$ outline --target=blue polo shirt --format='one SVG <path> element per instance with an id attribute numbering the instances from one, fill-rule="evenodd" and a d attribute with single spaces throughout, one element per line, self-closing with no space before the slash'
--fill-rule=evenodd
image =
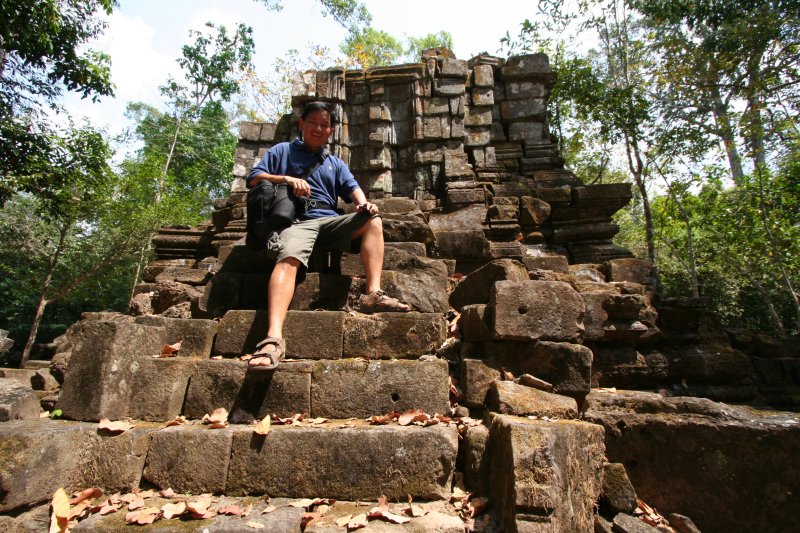
<path id="1" fill-rule="evenodd" d="M 311 199 L 333 206 L 337 205 L 337 197 L 348 203 L 352 203 L 350 196 L 353 191 L 360 188 L 354 177 L 344 162 L 339 158 L 333 155 L 328 155 L 323 162 L 307 179 L 311 189 Z M 248 188 L 253 177 L 262 172 L 272 175 L 283 175 L 295 177 L 300 177 L 319 160 L 320 153 L 314 153 L 307 149 L 301 139 L 297 139 L 290 143 L 286 142 L 277 144 L 268 151 L 260 162 L 251 169 L 247 181 Z M 319 218 L 339 215 L 336 211 L 329 209 L 313 208 L 298 218 L 302 219 Z"/>

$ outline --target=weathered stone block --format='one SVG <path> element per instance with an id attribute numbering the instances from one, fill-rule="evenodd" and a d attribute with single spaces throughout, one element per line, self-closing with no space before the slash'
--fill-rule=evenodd
<path id="1" fill-rule="evenodd" d="M 534 122 L 526 121 L 524 122 L 515 122 L 509 126 L 509 141 L 538 140 L 544 139 L 545 133 L 544 124 L 541 122 Z"/>
<path id="2" fill-rule="evenodd" d="M 541 341 L 536 343 L 507 342 L 466 343 L 462 344 L 462 353 L 461 384 L 465 394 L 464 404 L 473 407 L 482 406 L 492 381 L 500 378 L 500 370 L 504 368 L 516 376 L 527 373 L 551 383 L 558 393 L 578 398 L 589 394 L 592 359 L 592 350 L 582 345 Z"/>
<path id="3" fill-rule="evenodd" d="M 511 121 L 517 121 L 527 119 L 542 118 L 546 112 L 546 104 L 544 99 L 534 98 L 520 100 L 508 100 L 500 103 L 501 116 L 504 120 Z"/>
<path id="4" fill-rule="evenodd" d="M 10 420 L 25 419 L 38 419 L 40 410 L 39 403 L 35 393 L 31 387 L 24 385 L 16 380 L 7 378 L 0 378 L 0 422 L 5 422 Z"/>
<path id="5" fill-rule="evenodd" d="M 336 311 L 343 309 L 347 305 L 348 295 L 352 289 L 354 281 L 350 276 L 331 274 L 308 273 L 304 282 L 296 287 L 294 296 L 290 305 L 290 310 L 307 310 L 322 309 Z"/>
<path id="6" fill-rule="evenodd" d="M 438 61 L 439 74 L 443 77 L 450 77 L 467 78 L 467 62 L 464 60 L 460 60 L 453 58 L 440 58 Z"/>
<path id="7" fill-rule="evenodd" d="M 410 270 L 405 272 L 393 271 L 384 271 L 381 276 L 381 285 L 387 293 L 408 304 L 413 310 L 425 313 L 445 313 L 449 308 L 447 301 L 448 280 L 439 273 L 421 270 Z"/>
<path id="8" fill-rule="evenodd" d="M 242 387 L 247 369 L 247 363 L 236 360 L 207 360 L 198 362 L 195 372 L 191 376 L 184 406 L 184 415 L 191 419 L 199 419 L 219 408 L 225 408 L 228 412 L 232 412 L 235 401 Z"/>
<path id="9" fill-rule="evenodd" d="M 82 477 L 83 458 L 95 439 L 96 424 L 74 423 L 46 419 L 42 420 L 17 420 L 0 423 L 0 513 L 49 501 L 60 486 L 68 492 L 85 488 Z"/>
<path id="10" fill-rule="evenodd" d="M 530 81 L 510 81 L 504 84 L 506 98 L 510 100 L 515 99 L 541 98 L 547 96 L 547 91 L 543 83 Z"/>
<path id="11" fill-rule="evenodd" d="M 165 338 L 165 328 L 125 322 L 103 321 L 86 321 L 75 342 L 57 405 L 65 417 L 80 420 L 120 419 L 127 416 L 134 375 L 140 361 L 161 353 Z"/>
<path id="12" fill-rule="evenodd" d="M 225 493 L 227 476 L 231 455 L 232 429 L 208 429 L 204 426 L 173 426 L 153 433 L 142 477 L 162 489 L 172 488 L 176 493 Z"/>
<path id="13" fill-rule="evenodd" d="M 551 72 L 550 71 L 548 55 L 541 53 L 536 54 L 529 54 L 510 57 L 502 67 L 501 70 L 502 79 L 514 79 L 522 77 L 530 77 L 533 75 Z"/>
<path id="14" fill-rule="evenodd" d="M 618 513 L 633 513 L 638 504 L 636 492 L 629 479 L 623 464 L 619 463 L 605 463 L 603 466 L 601 503 L 610 515 L 615 515 Z"/>
<path id="15" fill-rule="evenodd" d="M 441 314 L 435 313 L 381 313 L 373 315 L 365 315 L 349 316 L 344 322 L 344 357 L 363 357 L 371 359 L 408 358 L 433 353 L 446 338 L 446 324 Z"/>
<path id="16" fill-rule="evenodd" d="M 490 434 L 491 463 L 492 473 L 491 484 L 494 503 L 504 527 L 509 531 L 525 531 L 525 524 L 515 520 L 518 514 L 531 515 L 547 523 L 553 531 L 592 531 L 594 504 L 601 490 L 600 475 L 604 457 L 603 432 L 597 425 L 574 421 L 544 422 L 503 415 L 494 418 Z"/>
<path id="17" fill-rule="evenodd" d="M 451 97 L 452 96 L 458 96 L 464 94 L 465 90 L 465 80 L 457 78 L 440 78 L 434 80 L 434 84 L 432 89 L 434 95 Z"/>
<path id="18" fill-rule="evenodd" d="M 652 280 L 651 274 L 652 270 L 652 265 L 649 260 L 633 258 L 624 258 L 608 261 L 606 264 L 606 270 L 608 273 L 608 281 L 621 282 L 627 281 L 647 285 L 651 284 Z"/>
<path id="19" fill-rule="evenodd" d="M 489 340 L 491 336 L 490 324 L 492 323 L 491 315 L 492 309 L 485 304 L 471 304 L 464 306 L 461 310 L 461 315 L 458 324 L 459 332 L 463 340 L 473 342 L 480 342 Z"/>
<path id="20" fill-rule="evenodd" d="M 444 360 L 424 361 L 412 360 L 376 361 L 350 360 L 316 362 L 313 367 L 311 390 L 312 416 L 333 418 L 362 417 L 410 409 L 420 409 L 429 414 L 444 413 L 449 410 L 449 386 L 447 365 Z"/>
<path id="21" fill-rule="evenodd" d="M 488 87 L 477 87 L 472 90 L 471 98 L 473 106 L 490 106 L 494 104 L 494 92 L 492 88 Z"/>
<path id="22" fill-rule="evenodd" d="M 520 204 L 521 208 L 520 219 L 520 224 L 525 225 L 542 225 L 548 220 L 551 210 L 550 204 L 541 199 L 529 196 L 522 196 Z"/>
<path id="23" fill-rule="evenodd" d="M 97 434 L 82 472 L 83 487 L 101 487 L 107 491 L 130 491 L 140 486 L 141 479 L 153 427 L 144 426 L 134 428 L 123 433 L 114 435 L 102 434 Z"/>
<path id="24" fill-rule="evenodd" d="M 484 425 L 478 425 L 476 426 L 467 426 L 464 441 L 464 480 L 467 487 L 473 490 L 478 490 L 486 494 L 489 490 L 489 459 L 486 453 L 486 448 L 489 437 L 489 428 Z"/>
<path id="25" fill-rule="evenodd" d="M 182 319 L 153 316 L 144 316 L 136 318 L 136 323 L 153 326 L 164 327 L 165 331 L 165 344 L 181 343 L 180 349 L 177 353 L 179 357 L 196 357 L 205 358 L 210 356 L 218 326 L 217 321 L 202 319 Z"/>
<path id="26" fill-rule="evenodd" d="M 234 434 L 226 492 L 232 494 L 268 494 L 273 497 L 306 497 L 310 494 L 324 494 L 328 497 L 347 500 L 371 500 L 377 492 L 392 500 L 406 499 L 410 496 L 415 499 L 443 499 L 449 497 L 457 450 L 457 431 L 453 428 L 437 425 L 425 428 L 388 426 L 360 426 L 348 428 L 310 427 L 274 427 L 266 439 L 246 430 L 237 430 Z"/>
<path id="27" fill-rule="evenodd" d="M 494 380 L 491 385 L 486 400 L 487 408 L 498 413 L 522 416 L 532 416 L 567 419 L 574 419 L 578 417 L 577 405 L 575 400 L 569 397 L 550 393 L 510 381 L 504 381 Z"/>
<path id="28" fill-rule="evenodd" d="M 305 359 L 340 358 L 342 354 L 342 336 L 345 312 L 315 311 L 288 311 L 284 326 L 284 334 L 287 344 L 287 357 Z M 227 312 L 221 320 L 215 351 L 219 355 L 238 356 L 255 352 L 257 343 L 267 336 L 267 313 L 263 311 L 253 311 L 233 310 Z"/>
<path id="29" fill-rule="evenodd" d="M 209 282 L 205 287 L 205 289 L 198 301 L 198 308 L 201 313 L 211 317 L 221 317 L 228 309 L 234 309 L 238 307 L 240 292 L 242 281 L 242 274 L 237 272 L 218 272 Z"/>
<path id="30" fill-rule="evenodd" d="M 466 305 L 473 304 L 484 304 L 490 301 L 492 288 L 496 282 L 503 280 L 518 281 L 527 281 L 529 278 L 527 270 L 520 262 L 510 259 L 497 259 L 474 271 L 460 281 L 451 294 L 449 301 L 452 307 L 459 310 Z"/>
<path id="31" fill-rule="evenodd" d="M 568 270 L 568 261 L 566 257 L 561 255 L 533 256 L 527 255 L 523 257 L 523 264 L 530 270 L 536 269 L 554 271 L 552 272 L 566 273 Z"/>
<path id="32" fill-rule="evenodd" d="M 284 361 L 273 371 L 251 371 L 246 374 L 245 379 L 234 404 L 234 410 L 241 409 L 250 414 L 257 419 L 262 419 L 268 415 L 274 415 L 282 417 L 290 417 L 298 413 L 310 414 L 311 410 L 310 396 L 311 378 L 311 363 L 307 361 L 299 362 Z"/>
<path id="33" fill-rule="evenodd" d="M 161 358 L 140 360 L 132 379 L 132 390 L 127 415 L 135 419 L 151 421 L 169 421 L 181 414 L 190 378 L 196 368 L 196 360 L 181 358 Z"/>
<path id="34" fill-rule="evenodd" d="M 555 281 L 531 281 L 497 281 L 490 295 L 490 305 L 494 307 L 494 316 L 493 333 L 496 338 L 512 340 L 537 340 L 574 341 L 579 339 L 583 332 L 582 318 L 584 313 L 584 304 L 579 294 L 568 283 Z"/>
<path id="35" fill-rule="evenodd" d="M 493 70 L 491 65 L 476 65 L 473 69 L 473 86 L 478 87 L 492 87 L 494 84 Z"/>

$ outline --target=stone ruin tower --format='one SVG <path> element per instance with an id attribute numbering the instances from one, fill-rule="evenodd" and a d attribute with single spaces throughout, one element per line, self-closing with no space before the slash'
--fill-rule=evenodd
<path id="1" fill-rule="evenodd" d="M 730 339 L 695 300 L 670 300 L 654 306 L 650 265 L 610 241 L 619 229 L 610 218 L 632 198 L 628 184 L 585 184 L 564 166 L 547 123 L 547 102 L 555 77 L 544 54 L 500 59 L 483 54 L 464 62 L 439 49 L 426 52 L 419 63 L 354 71 L 329 70 L 302 74 L 293 88 L 293 111 L 276 124 L 243 123 L 230 196 L 216 200 L 211 220 L 197 227 L 163 227 L 153 240 L 156 259 L 147 266 L 130 314 L 88 313 L 61 338 L 50 368 L 28 369 L 0 381 L 0 525 L 28 532 L 47 519 L 48 501 L 59 486 L 71 491 L 98 485 L 108 492 L 172 488 L 177 498 L 145 492 L 150 508 L 177 501 L 207 492 L 215 495 L 205 513 L 187 512 L 179 520 L 156 513 L 155 531 L 251 531 L 254 521 L 269 531 L 353 531 L 361 514 L 368 531 L 472 531 L 551 532 L 658 531 L 638 518 L 636 495 L 661 511 L 677 531 L 731 531 L 800 529 L 800 481 L 794 456 L 800 447 L 800 426 L 791 413 L 766 413 L 720 404 L 710 400 L 796 405 L 800 394 L 797 354 L 755 337 Z M 382 287 L 413 306 L 413 313 L 360 314 L 352 306 L 364 283 L 359 257 L 318 255 L 305 281 L 298 286 L 285 326 L 289 359 L 273 371 L 250 371 L 245 360 L 266 333 L 266 291 L 270 262 L 245 247 L 244 176 L 270 146 L 296 136 L 298 114 L 306 102 L 319 99 L 335 103 L 341 117 L 329 149 L 346 161 L 370 198 L 380 205 L 387 245 Z M 86 511 L 73 531 L 125 531 L 126 502 L 109 515 Z M 99 429 L 100 419 L 132 420 L 135 427 L 118 434 Z M 375 502 L 384 495 L 390 504 L 382 510 L 410 519 L 406 524 L 392 523 Z M 67 420 L 39 419 L 39 399 Z M 271 431 L 261 436 L 251 423 L 272 415 Z M 222 512 L 232 505 L 253 509 L 247 517 Z M 222 407 L 224 419 L 205 425 L 202 420 Z M 158 356 L 179 341 L 178 353 Z"/>

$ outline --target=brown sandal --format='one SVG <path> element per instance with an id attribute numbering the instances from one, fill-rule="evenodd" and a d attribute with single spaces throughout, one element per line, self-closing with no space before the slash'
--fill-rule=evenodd
<path id="1" fill-rule="evenodd" d="M 382 290 L 378 290 L 369 294 L 362 295 L 359 300 L 360 307 L 360 311 L 365 313 L 384 312 L 407 312 L 411 310 L 410 306 L 396 299 L 389 296 Z"/>
<path id="2" fill-rule="evenodd" d="M 267 337 L 256 345 L 257 351 L 253 353 L 252 357 L 248 362 L 249 367 L 253 369 L 264 370 L 268 370 L 275 369 L 278 365 L 280 361 L 284 359 L 286 348 L 286 344 L 285 339 L 271 337 Z M 262 360 L 269 360 L 270 365 L 260 364 Z"/>

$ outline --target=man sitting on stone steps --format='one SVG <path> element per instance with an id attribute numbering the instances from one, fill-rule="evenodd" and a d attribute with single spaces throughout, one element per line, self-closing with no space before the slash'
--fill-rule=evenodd
<path id="1" fill-rule="evenodd" d="M 297 211 L 298 219 L 289 227 L 271 234 L 267 242 L 267 253 L 276 263 L 268 284 L 268 336 L 257 345 L 257 350 L 249 361 L 250 367 L 274 369 L 285 354 L 286 347 L 282 329 L 295 289 L 295 280 L 299 269 L 306 269 L 315 243 L 320 249 L 351 250 L 351 242 L 360 238 L 360 253 L 366 276 L 366 292 L 359 298 L 360 310 L 369 313 L 379 311 L 409 311 L 410 307 L 383 292 L 380 287 L 380 281 L 384 255 L 383 229 L 378 206 L 369 202 L 345 163 L 336 156 L 326 155 L 324 149 L 337 121 L 333 105 L 323 102 L 311 102 L 305 106 L 299 124 L 302 137 L 294 141 L 281 143 L 271 148 L 249 174 L 247 185 L 252 188 L 260 180 L 267 180 L 274 184 L 285 184 L 290 186 L 295 197 L 307 199 L 305 212 Z M 357 204 L 357 212 L 340 216 L 335 210 L 338 197 Z M 302 175 L 318 161 L 323 162 L 307 179 L 292 177 Z"/>

